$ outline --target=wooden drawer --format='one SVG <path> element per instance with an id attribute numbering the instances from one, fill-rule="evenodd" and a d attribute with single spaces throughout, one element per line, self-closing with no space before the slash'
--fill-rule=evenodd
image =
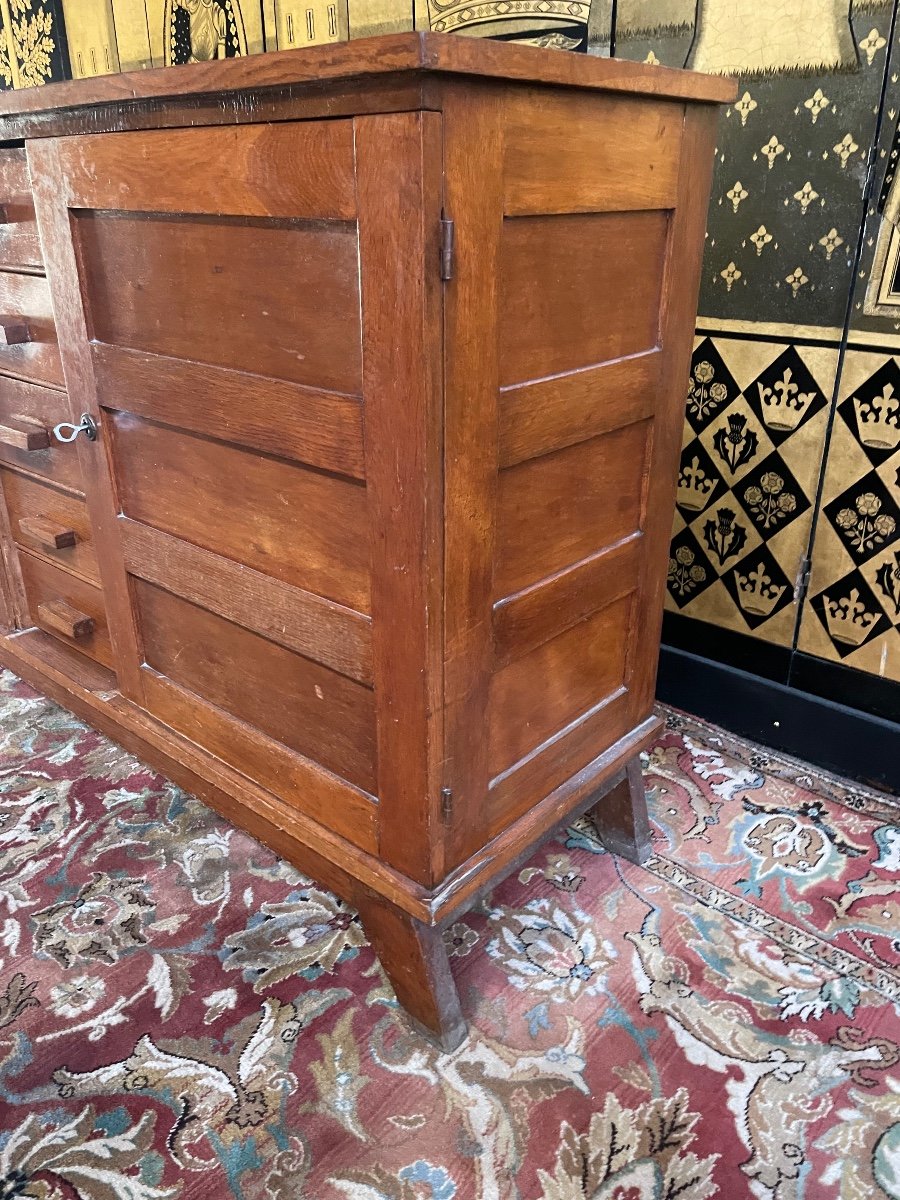
<path id="1" fill-rule="evenodd" d="M 42 277 L 0 271 L 0 318 L 6 325 L 6 335 L 0 333 L 0 373 L 14 375 L 39 382 L 62 387 L 64 382 L 48 282 Z"/>
<path id="2" fill-rule="evenodd" d="M 100 582 L 90 523 L 84 501 L 43 483 L 29 479 L 10 470 L 0 469 L 0 476 L 9 516 L 12 536 L 18 545 L 96 584 Z"/>
<path id="3" fill-rule="evenodd" d="M 31 620 L 36 626 L 60 639 L 81 653 L 109 667 L 114 667 L 103 596 L 100 589 L 23 550 L 18 556 Z"/>
<path id="4" fill-rule="evenodd" d="M 53 427 L 62 421 L 71 421 L 66 394 L 57 390 L 13 378 L 0 376 L 0 463 L 8 464 L 83 493 L 83 480 L 76 446 L 60 444 L 52 436 Z"/>
<path id="5" fill-rule="evenodd" d="M 24 149 L 0 149 L 0 268 L 43 270 L 43 260 L 36 220 L 29 176 Z"/>

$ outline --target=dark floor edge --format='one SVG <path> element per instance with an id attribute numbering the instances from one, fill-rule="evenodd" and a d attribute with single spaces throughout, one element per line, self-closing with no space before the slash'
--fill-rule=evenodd
<path id="1" fill-rule="evenodd" d="M 665 644 L 661 651 L 657 696 L 660 701 L 680 708 L 735 734 L 868 786 L 894 793 L 900 791 L 900 724 L 700 656 Z"/>

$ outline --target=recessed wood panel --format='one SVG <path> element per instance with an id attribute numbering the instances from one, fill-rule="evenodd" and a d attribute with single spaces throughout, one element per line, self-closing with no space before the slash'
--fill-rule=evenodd
<path id="1" fill-rule="evenodd" d="M 574 91 L 566 93 L 520 89 L 510 93 L 506 107 L 503 168 L 505 214 L 511 215 L 660 208 L 671 207 L 675 202 L 684 108 L 680 103 L 649 103 L 639 99 L 608 97 L 598 103 L 595 97 Z"/>
<path id="2" fill-rule="evenodd" d="M 373 691 L 162 589 L 140 580 L 134 580 L 133 588 L 146 662 L 151 668 L 219 708 L 370 793 L 375 791 L 375 730 Z"/>
<path id="3" fill-rule="evenodd" d="M 347 393 L 360 391 L 361 369 L 357 234 L 352 224 L 83 212 L 74 219 L 91 335 L 101 342 L 250 372 Z"/>
<path id="4" fill-rule="evenodd" d="M 353 218 L 356 212 L 353 167 L 353 132 L 350 120 L 131 132 L 110 137 L 64 138 L 59 141 L 60 167 L 65 177 L 71 207 L 284 217 Z"/>
<path id="5" fill-rule="evenodd" d="M 664 211 L 524 217 L 504 220 L 500 249 L 499 326 L 500 385 L 505 386 L 546 377 L 651 349 L 658 344 L 659 314 L 667 242 L 668 214 Z"/>
<path id="6" fill-rule="evenodd" d="M 498 776 L 624 686 L 632 596 L 628 594 L 528 654 L 498 671 L 491 682 L 489 705 L 489 749 L 491 777 Z"/>
<path id="7" fill-rule="evenodd" d="M 71 420 L 68 399 L 65 393 L 58 390 L 6 377 L 0 377 L 0 426 L 16 429 L 45 429 L 49 435 L 49 446 L 45 449 L 28 451 L 8 445 L 0 431 L 0 461 L 54 481 L 59 484 L 79 491 L 83 491 L 83 481 L 76 445 L 63 445 L 52 438 L 52 428 L 58 423 Z"/>
<path id="8" fill-rule="evenodd" d="M 0 150 L 0 204 L 2 208 L 0 226 L 0 267 L 42 269 L 43 262 L 25 153 L 25 149 L 11 148 Z"/>
<path id="9" fill-rule="evenodd" d="M 18 555 L 31 619 L 35 625 L 58 638 L 75 650 L 109 667 L 114 668 L 113 654 L 108 631 L 106 611 L 102 593 L 99 588 L 24 551 Z M 62 603 L 93 622 L 93 630 L 84 636 L 66 637 L 56 624 L 50 624 L 42 614 L 47 611 L 46 606 L 54 606 Z"/>
<path id="10" fill-rule="evenodd" d="M 106 424 L 113 434 L 113 460 L 123 514 L 277 578 L 363 612 L 369 611 L 369 581 L 370 527 L 365 486 L 349 480 L 308 469 L 286 461 L 149 422 L 130 414 L 109 414 Z"/>
<path id="11" fill-rule="evenodd" d="M 643 421 L 502 471 L 499 477 L 495 545 L 494 600 L 501 599 L 582 560 L 641 528 L 649 422 Z"/>
<path id="12" fill-rule="evenodd" d="M 84 501 L 68 493 L 3 468 L 0 477 L 9 515 L 11 533 L 18 545 L 94 583 L 100 582 L 91 526 Z M 57 535 L 55 540 L 65 544 L 54 546 L 53 532 Z"/>
<path id="13" fill-rule="evenodd" d="M 65 385 L 48 282 L 46 278 L 0 271 L 0 316 L 27 328 L 26 339 L 17 344 L 0 344 L 0 373 L 16 375 L 27 379 L 60 387 Z"/>
<path id="14" fill-rule="evenodd" d="M 119 408 L 165 423 L 344 474 L 364 478 L 362 402 L 358 398 L 324 391 L 263 376 L 95 343 L 92 348 L 98 400 L 101 406 Z"/>
<path id="15" fill-rule="evenodd" d="M 576 443 L 651 415 L 657 403 L 661 351 L 655 350 L 542 380 L 501 390 L 499 410 L 499 453 L 501 466 L 508 466 Z"/>

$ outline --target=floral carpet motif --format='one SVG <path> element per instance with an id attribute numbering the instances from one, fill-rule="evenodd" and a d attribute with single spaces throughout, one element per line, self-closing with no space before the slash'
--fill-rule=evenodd
<path id="1" fill-rule="evenodd" d="M 456 1052 L 443 1056 L 407 1028 L 353 912 L 194 800 L 5 672 L 0 694 L 0 1200 L 176 1200 L 610 1200 L 873 1200 L 900 1197 L 900 812 L 892 799 L 828 779 L 674 712 L 644 765 L 653 793 L 654 857 L 641 869 L 605 853 L 586 819 L 545 848 L 446 935 L 471 1035 Z"/>

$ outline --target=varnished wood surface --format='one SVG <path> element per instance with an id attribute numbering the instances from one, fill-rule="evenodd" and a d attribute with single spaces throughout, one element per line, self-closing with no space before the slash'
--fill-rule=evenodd
<path id="1" fill-rule="evenodd" d="M 65 639 L 71 647 L 108 667 L 113 666 L 114 660 L 108 630 L 107 616 L 102 592 L 99 588 L 23 549 L 18 557 L 27 599 L 31 623 Z M 90 632 L 78 637 L 67 635 L 64 622 L 42 614 L 41 606 L 48 606 L 47 613 L 60 603 L 91 622 Z"/>
<path id="2" fill-rule="evenodd" d="M 730 102 L 737 94 L 732 80 L 656 66 L 650 67 L 623 59 L 606 59 L 578 54 L 549 53 L 538 48 L 456 36 L 421 32 L 387 35 L 379 38 L 186 66 L 118 74 L 5 93 L 0 116 L 111 104 L 124 108 L 129 102 L 151 99 L 175 99 L 206 93 L 226 95 L 250 89 L 262 89 L 410 71 L 426 71 L 619 92 L 632 92 L 719 103 Z"/>
<path id="3" fill-rule="evenodd" d="M 13 538 L 19 545 L 94 584 L 100 585 L 99 569 L 93 542 L 93 532 L 84 501 L 71 494 L 13 471 L 0 468 L 0 481 L 6 501 Z M 54 527 L 59 531 L 69 531 L 71 538 L 54 547 L 37 523 Z"/>
<path id="4" fill-rule="evenodd" d="M 18 148 L 0 149 L 0 268 L 43 271 L 43 261 L 24 149 Z"/>
<path id="5" fill-rule="evenodd" d="M 47 450 L 35 451 L 24 451 L 8 444 L 0 436 L 0 462 L 23 473 L 48 479 L 60 486 L 78 493 L 83 492 L 83 482 L 78 455 L 52 437 L 52 430 L 58 423 L 71 420 L 66 392 L 25 381 L 7 377 L 0 379 L 0 425 L 11 425 L 22 428 L 38 428 L 47 432 Z"/>
<path id="6" fill-rule="evenodd" d="M 639 69 L 463 39 L 412 38 L 378 43 L 414 55 L 408 70 L 366 66 L 357 47 L 324 48 L 321 64 L 357 63 L 362 73 L 233 94 L 204 92 L 59 113 L 64 136 L 27 145 L 47 276 L 0 270 L 13 289 L 43 283 L 58 317 L 60 375 L 38 387 L 0 363 L 0 538 L 5 626 L 40 626 L 0 638 L 0 659 L 74 705 L 357 906 L 411 1020 L 453 1046 L 465 1028 L 439 929 L 559 824 L 612 790 L 607 812 L 627 853 L 641 840 L 635 756 L 659 728 L 650 711 L 681 410 L 715 116 L 684 89 L 726 86 Z M 90 413 L 98 439 L 46 448 L 47 394 L 75 421 Z M 8 305 L 7 343 L 32 330 L 25 304 Z M 441 277 L 441 215 L 455 223 L 455 255 Z M 35 112 L 35 134 L 52 134 L 56 115 Z M 245 80 L 260 68 L 247 61 L 224 69 Z M 127 131 L 79 137 L 78 128 Z M 537 76 L 511 83 L 532 62 Z"/>
<path id="7" fill-rule="evenodd" d="M 65 384 L 59 352 L 55 319 L 47 280 L 40 276 L 0 271 L 0 316 L 13 319 L 27 328 L 27 337 L 17 344 L 0 344 L 0 374 L 15 376 L 32 382 L 61 387 Z"/>

